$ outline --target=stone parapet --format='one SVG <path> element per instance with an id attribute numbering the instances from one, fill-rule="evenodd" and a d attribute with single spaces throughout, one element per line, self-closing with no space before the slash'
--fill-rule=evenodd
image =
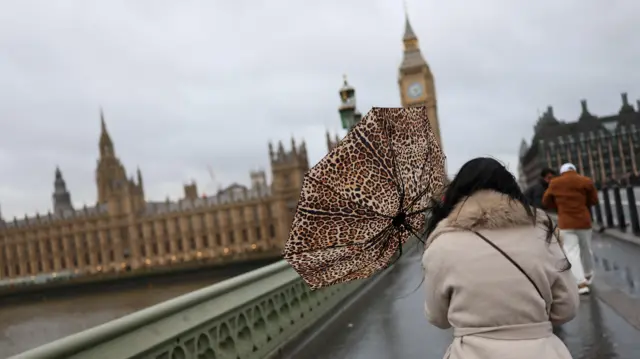
<path id="1" fill-rule="evenodd" d="M 367 281 L 355 281 L 311 292 L 293 269 L 284 260 L 142 310 L 85 331 L 61 339 L 18 355 L 13 359 L 60 358 L 89 358 L 93 359 L 138 358 L 168 359 L 173 358 L 263 358 L 275 353 L 278 349 L 337 305 Z"/>

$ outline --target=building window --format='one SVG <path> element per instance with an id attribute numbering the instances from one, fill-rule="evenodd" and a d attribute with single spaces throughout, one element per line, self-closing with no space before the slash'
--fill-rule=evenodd
<path id="1" fill-rule="evenodd" d="M 76 248 L 75 241 L 73 237 L 68 237 L 67 239 L 69 247 L 69 251 L 72 253 L 74 253 L 76 252 Z"/>
<path id="2" fill-rule="evenodd" d="M 272 223 L 269 227 L 269 230 L 270 238 L 275 238 L 275 229 Z"/>
<path id="3" fill-rule="evenodd" d="M 260 227 L 256 227 L 255 230 L 256 238 L 258 241 L 261 240 L 261 232 Z"/>
<path id="4" fill-rule="evenodd" d="M 248 234 L 246 229 L 243 229 L 242 232 L 243 241 L 246 242 L 248 242 L 249 241 Z"/>
<path id="5" fill-rule="evenodd" d="M 121 227 L 120 230 L 120 236 L 121 240 L 123 243 L 127 243 L 128 241 L 128 231 L 127 227 Z"/>
<path id="6" fill-rule="evenodd" d="M 190 237 L 190 248 L 191 250 L 195 250 L 197 246 L 196 243 L 195 237 L 191 236 L 193 237 Z"/>
<path id="7" fill-rule="evenodd" d="M 231 231 L 229 233 L 229 243 L 233 243 L 235 242 L 234 233 L 235 232 Z"/>
<path id="8" fill-rule="evenodd" d="M 216 243 L 219 246 L 223 245 L 222 244 L 221 235 L 219 234 L 217 234 L 215 235 Z"/>

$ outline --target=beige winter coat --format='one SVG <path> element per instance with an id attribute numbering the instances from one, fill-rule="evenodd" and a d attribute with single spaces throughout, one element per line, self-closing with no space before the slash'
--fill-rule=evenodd
<path id="1" fill-rule="evenodd" d="M 565 264 L 563 251 L 556 239 L 549 244 L 545 240 L 545 231 L 541 224 L 534 226 L 521 205 L 496 192 L 480 191 L 458 204 L 449 217 L 441 222 L 427 240 L 427 248 L 422 260 L 425 271 L 426 303 L 426 316 L 431 323 L 442 329 L 453 327 L 454 339 L 444 357 L 450 359 L 570 359 L 571 355 L 564 344 L 552 332 L 552 324 L 562 324 L 574 318 L 579 304 L 576 282 L 569 270 L 562 271 Z M 475 234 L 464 229 L 474 229 L 489 239 L 520 265 L 537 285 L 543 296 L 543 300 L 527 277 L 499 252 Z M 543 212 L 538 212 L 539 222 L 546 218 Z"/>

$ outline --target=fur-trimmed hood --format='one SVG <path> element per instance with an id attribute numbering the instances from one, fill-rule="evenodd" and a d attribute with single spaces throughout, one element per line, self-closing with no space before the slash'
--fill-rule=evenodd
<path id="1" fill-rule="evenodd" d="M 511 199 L 507 196 L 498 192 L 490 190 L 481 190 L 461 201 L 456 205 L 448 217 L 442 220 L 430 235 L 427 241 L 428 244 L 440 234 L 444 232 L 467 230 L 492 229 L 508 228 L 529 225 L 534 225 L 532 219 L 527 213 L 524 206 L 519 202 Z M 541 223 L 548 218 L 547 214 L 540 210 L 538 210 L 536 217 L 538 223 Z"/>

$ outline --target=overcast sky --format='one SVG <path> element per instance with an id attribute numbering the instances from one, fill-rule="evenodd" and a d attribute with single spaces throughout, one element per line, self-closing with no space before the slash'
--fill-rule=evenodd
<path id="1" fill-rule="evenodd" d="M 324 130 L 339 130 L 338 92 L 344 72 L 356 88 L 359 108 L 364 114 L 373 106 L 400 106 L 396 71 L 401 60 L 404 19 L 402 0 L 237 0 L 167 1 L 153 0 L 55 1 L 3 0 L 0 15 L 0 204 L 5 218 L 50 210 L 55 166 L 60 165 L 75 204 L 96 202 L 95 170 L 98 153 L 99 109 L 102 105 L 116 151 L 131 175 L 139 164 L 144 176 L 147 199 L 181 198 L 183 182 L 194 178 L 202 191 L 211 193 L 220 185 L 248 181 L 248 170 L 269 167 L 266 142 L 282 140 L 288 145 L 292 136 L 306 140 L 312 164 L 326 153 Z M 620 109 L 620 93 L 626 91 L 633 102 L 640 97 L 640 22 L 640 3 L 636 0 L 585 1 L 448 0 L 408 1 L 410 18 L 435 77 L 442 135 L 452 174 L 467 160 L 478 155 L 492 155 L 516 171 L 519 140 L 531 137 L 538 111 L 552 103 L 559 118 L 572 121 L 579 115 L 580 99 L 587 98 L 593 114 L 610 114 Z M 208 176 L 207 165 L 214 170 L 216 183 Z"/>

